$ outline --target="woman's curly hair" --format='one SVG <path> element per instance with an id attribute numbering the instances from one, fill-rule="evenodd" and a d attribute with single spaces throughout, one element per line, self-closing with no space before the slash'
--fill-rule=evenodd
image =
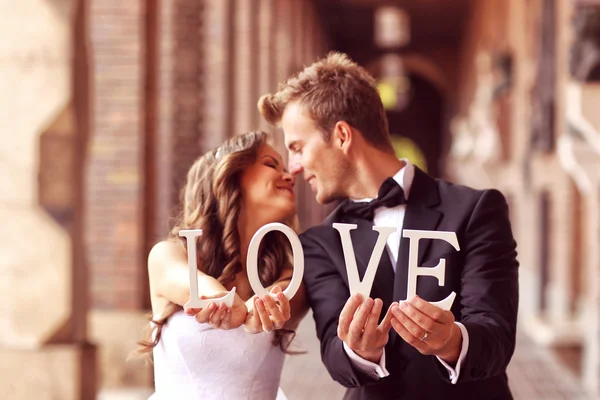
<path id="1" fill-rule="evenodd" d="M 226 285 L 234 281 L 237 274 L 243 270 L 240 247 L 240 240 L 237 223 L 240 212 L 242 195 L 240 184 L 242 174 L 245 169 L 257 161 L 259 151 L 267 142 L 268 136 L 265 132 L 255 131 L 235 136 L 219 147 L 207 153 L 196 160 L 187 174 L 187 180 L 181 194 L 182 207 L 170 234 L 170 239 L 180 241 L 181 245 L 186 248 L 185 238 L 179 236 L 179 230 L 202 229 L 203 233 L 197 240 L 197 263 L 199 270 Z M 259 277 L 264 286 L 268 286 L 274 283 L 281 275 L 283 269 L 292 267 L 291 246 L 284 234 L 272 230 L 262 241 L 259 256 Z M 149 353 L 159 343 L 162 328 L 170 316 L 182 308 L 170 302 L 158 319 L 152 319 L 153 329 L 149 334 L 150 338 L 139 342 L 140 348 L 139 353 Z M 274 345 L 280 345 L 285 352 L 291 340 L 283 340 L 285 335 L 291 331 L 276 331 Z"/>

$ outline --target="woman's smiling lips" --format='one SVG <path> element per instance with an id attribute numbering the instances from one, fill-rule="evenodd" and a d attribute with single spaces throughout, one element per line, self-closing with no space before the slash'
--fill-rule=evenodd
<path id="1" fill-rule="evenodd" d="M 294 196 L 294 192 L 293 187 L 287 186 L 281 186 L 283 187 L 278 187 L 279 190 L 281 190 L 285 191 L 289 193 L 293 196 Z"/>

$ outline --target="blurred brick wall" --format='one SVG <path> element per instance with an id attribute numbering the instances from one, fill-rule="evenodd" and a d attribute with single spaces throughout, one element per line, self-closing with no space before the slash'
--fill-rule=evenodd
<path id="1" fill-rule="evenodd" d="M 469 113 L 478 82 L 477 55 L 490 54 L 495 75 L 502 74 L 493 63 L 496 58 L 504 53 L 512 56 L 511 87 L 491 105 L 495 110 L 495 120 L 501 136 L 502 154 L 499 160 L 481 164 L 475 157 L 451 161 L 449 170 L 456 180 L 478 187 L 495 187 L 501 189 L 511 200 L 514 232 L 518 240 L 524 286 L 529 288 L 523 297 L 524 313 L 536 313 L 548 305 L 548 310 L 541 310 L 550 320 L 563 321 L 570 318 L 578 296 L 580 263 L 576 255 L 582 250 L 572 239 L 579 229 L 581 200 L 572 180 L 561 164 L 556 147 L 537 148 L 534 129 L 537 121 L 547 118 L 552 121 L 551 129 L 542 132 L 549 144 L 562 134 L 566 123 L 564 113 L 566 106 L 563 87 L 567 74 L 568 46 L 556 46 L 551 56 L 544 55 L 550 45 L 542 43 L 562 43 L 568 23 L 568 14 L 554 1 L 524 3 L 516 0 L 506 3 L 477 3 L 469 20 L 462 53 L 461 88 L 458 98 L 458 113 Z M 535 95 L 541 90 L 552 90 L 556 110 L 553 115 L 535 106 Z M 538 76 L 543 69 L 554 69 L 556 77 L 551 83 Z M 547 196 L 548 214 L 546 222 L 540 211 L 542 196 Z M 548 240 L 544 239 L 540 231 L 547 226 Z M 550 36 L 555 42 L 548 42 Z"/>
<path id="2" fill-rule="evenodd" d="M 91 56 L 93 75 L 91 87 L 92 97 L 92 137 L 90 141 L 90 162 L 88 168 L 86 202 L 87 231 L 86 235 L 91 284 L 91 306 L 98 308 L 115 308 L 132 309 L 139 308 L 142 303 L 140 266 L 142 262 L 142 222 L 144 173 L 143 168 L 144 128 L 144 2 L 138 1 L 127 2 L 115 0 L 95 0 L 90 2 Z"/>
<path id="3" fill-rule="evenodd" d="M 582 331 L 577 321 L 587 297 L 582 270 L 586 251 L 583 231 L 586 217 L 582 210 L 588 196 L 582 195 L 561 160 L 561 155 L 556 143 L 558 138 L 567 134 L 567 109 L 566 86 L 570 78 L 568 73 L 570 16 L 569 3 L 556 0 L 523 2 L 519 0 L 512 0 L 505 2 L 476 2 L 470 16 L 465 23 L 467 27 L 461 58 L 457 114 L 468 114 L 473 103 L 478 84 L 477 56 L 482 53 L 490 55 L 492 62 L 502 55 L 512 56 L 511 86 L 489 105 L 501 138 L 502 153 L 499 159 L 486 162 L 477 159 L 477 154 L 461 158 L 450 156 L 447 169 L 455 181 L 479 188 L 496 187 L 508 196 L 514 233 L 518 244 L 521 294 L 520 305 L 520 327 L 532 336 L 536 341 L 556 346 L 581 344 Z M 553 98 L 554 108 L 549 108 L 539 102 L 540 93 Z M 501 69 L 495 68 L 493 73 L 502 77 Z M 473 133 L 477 136 L 483 134 L 480 130 Z"/>
<path id="4" fill-rule="evenodd" d="M 327 36 L 320 22 L 313 2 L 296 0 L 244 0 L 202 1 L 188 0 L 132 2 L 100 1 L 91 1 L 90 17 L 93 77 L 92 101 L 93 111 L 87 198 L 88 227 L 86 236 L 92 283 L 92 305 L 97 308 L 120 309 L 140 309 L 148 306 L 147 299 L 145 260 L 150 247 L 167 234 L 187 171 L 196 157 L 237 133 L 258 128 L 273 130 L 276 148 L 285 153 L 281 133 L 266 126 L 257 112 L 256 103 L 260 94 L 275 90 L 278 83 L 300 68 L 326 53 Z M 299 210 L 303 220 L 316 223 L 323 217 L 323 211 L 316 212 L 312 193 L 299 182 Z"/>
<path id="5" fill-rule="evenodd" d="M 235 134 L 258 128 L 273 132 L 274 146 L 285 154 L 281 132 L 265 125 L 258 113 L 256 103 L 261 94 L 276 90 L 278 83 L 300 68 L 326 53 L 328 46 L 326 29 L 321 23 L 313 0 L 150 0 L 131 2 L 111 0 L 93 0 L 90 7 L 92 82 L 92 136 L 90 142 L 90 160 L 87 171 L 86 214 L 88 219 L 86 237 L 91 283 L 91 304 L 95 309 L 90 318 L 91 336 L 100 346 L 102 388 L 151 385 L 150 370 L 124 360 L 134 347 L 145 321 L 142 315 L 149 307 L 146 259 L 151 246 L 168 233 L 187 171 L 197 157 Z M 300 181 L 298 195 L 300 215 L 303 221 L 319 222 L 324 215 L 323 209 L 316 208 L 311 191 Z M 131 321 L 131 326 L 116 333 L 113 328 L 123 326 L 123 317 Z M 137 312 L 141 318 L 132 319 Z"/>
<path id="6" fill-rule="evenodd" d="M 169 223 L 179 196 L 179 190 L 184 182 L 186 171 L 201 151 L 199 134 L 204 115 L 203 66 L 204 48 L 203 41 L 206 16 L 204 2 L 192 0 L 177 0 L 173 1 L 151 1 L 154 7 L 149 9 L 147 74 L 147 83 L 150 90 L 147 106 L 148 115 L 146 132 L 148 145 L 146 149 L 146 187 L 145 242 L 144 257 L 154 243 L 162 238 L 168 233 Z"/>

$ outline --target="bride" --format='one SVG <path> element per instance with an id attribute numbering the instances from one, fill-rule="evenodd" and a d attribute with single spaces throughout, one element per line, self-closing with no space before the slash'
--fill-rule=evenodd
<path id="1" fill-rule="evenodd" d="M 278 232 L 271 232 L 263 239 L 259 256 L 259 275 L 262 282 L 276 296 L 254 296 L 245 270 L 246 256 L 251 238 L 260 227 L 273 221 L 289 224 L 295 218 L 294 179 L 286 170 L 280 155 L 268 143 L 265 132 L 250 132 L 235 137 L 216 149 L 199 158 L 189 170 L 182 196 L 182 211 L 169 239 L 155 245 L 149 254 L 148 267 L 153 317 L 151 330 L 140 351 L 153 354 L 155 390 L 151 400 L 180 399 L 284 399 L 282 392 L 278 390 L 285 354 L 295 328 L 308 309 L 303 286 L 289 302 L 282 292 L 290 282 L 293 270 L 290 245 L 286 237 Z M 183 309 L 183 305 L 190 299 L 189 277 L 185 239 L 178 236 L 178 232 L 185 229 L 203 229 L 203 234 L 197 240 L 199 294 L 208 299 L 222 297 L 235 286 L 236 294 L 232 308 L 212 303 L 203 309 Z M 182 260 L 177 265 L 171 260 Z"/>

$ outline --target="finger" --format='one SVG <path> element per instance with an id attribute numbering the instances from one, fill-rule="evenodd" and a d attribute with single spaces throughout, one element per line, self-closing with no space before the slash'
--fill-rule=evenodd
<path id="1" fill-rule="evenodd" d="M 216 305 L 214 303 L 210 303 L 207 307 L 197 314 L 196 315 L 195 319 L 196 318 L 197 322 L 202 323 L 208 323 L 209 319 L 212 314 L 216 309 Z"/>
<path id="2" fill-rule="evenodd" d="M 255 302 L 255 306 L 257 311 L 260 318 L 261 323 L 263 331 L 268 333 L 272 331 L 273 327 L 273 323 L 270 319 L 270 316 L 267 310 L 263 301 L 259 297 Z"/>
<path id="3" fill-rule="evenodd" d="M 220 321 L 221 326 L 225 326 L 226 327 L 231 322 L 232 314 L 232 310 L 228 308 L 222 317 L 221 322 Z"/>
<path id="4" fill-rule="evenodd" d="M 446 324 L 454 322 L 454 317 L 452 312 L 444 310 L 424 300 L 418 296 L 416 296 L 411 299 L 408 302 L 421 312 L 434 320 L 439 323 Z"/>
<path id="5" fill-rule="evenodd" d="M 428 354 L 427 344 L 414 337 L 396 318 L 392 318 L 391 323 L 392 327 L 404 341 L 416 349 L 420 352 L 424 354 Z"/>
<path id="6" fill-rule="evenodd" d="M 269 296 L 264 296 L 263 301 L 266 307 L 266 308 L 270 315 L 269 319 L 274 323 L 274 327 L 280 328 L 285 323 L 285 319 L 279 308 L 273 299 Z"/>
<path id="7" fill-rule="evenodd" d="M 372 307 L 368 316 L 364 329 L 364 336 L 369 337 L 376 331 L 380 314 L 383 306 L 383 303 L 381 299 L 375 299 Z"/>
<path id="8" fill-rule="evenodd" d="M 363 334 L 365 327 L 366 322 L 369 316 L 374 303 L 373 299 L 367 297 L 363 302 L 354 316 L 352 321 L 350 325 L 349 336 L 351 341 L 359 341 Z"/>
<path id="9" fill-rule="evenodd" d="M 276 294 L 282 292 L 282 290 L 281 286 L 277 285 L 276 285 L 272 287 L 270 291 L 271 293 Z"/>
<path id="10" fill-rule="evenodd" d="M 203 310 L 202 308 L 185 308 L 184 311 L 186 315 L 190 316 L 194 316 Z"/>
<path id="11" fill-rule="evenodd" d="M 395 307 L 393 311 L 395 317 L 394 320 L 399 321 L 408 332 L 418 340 L 424 337 L 427 332 L 413 321 L 410 317 L 405 314 L 402 309 L 402 306 L 398 307 Z"/>
<path id="12" fill-rule="evenodd" d="M 356 294 L 348 299 L 345 305 L 340 314 L 338 325 L 338 336 L 343 339 L 347 336 L 350 328 L 350 324 L 356 311 L 360 305 L 363 301 L 361 294 Z"/>
<path id="13" fill-rule="evenodd" d="M 392 303 L 382 321 L 379 325 L 377 329 L 379 333 L 383 334 L 388 333 L 391 328 L 392 327 L 391 322 L 394 317 L 393 310 L 394 307 L 398 307 L 398 303 Z"/>
<path id="14" fill-rule="evenodd" d="M 424 314 L 410 303 L 406 302 L 401 302 L 400 306 L 400 310 L 414 322 L 425 331 L 429 333 L 438 333 L 442 331 L 443 325 L 428 316 Z"/>
<path id="15" fill-rule="evenodd" d="M 222 303 L 221 303 L 216 310 L 212 314 L 209 319 L 211 325 L 214 327 L 218 328 L 220 324 L 222 317 L 227 310 L 226 304 Z"/>
<path id="16" fill-rule="evenodd" d="M 278 306 L 274 299 L 268 295 L 262 298 L 262 300 L 271 317 L 272 317 L 278 320 L 282 320 L 283 318 L 281 311 Z"/>
<path id="17" fill-rule="evenodd" d="M 288 298 L 282 292 L 277 294 L 277 299 L 279 302 L 279 307 L 281 311 L 285 320 L 286 321 L 290 319 L 291 317 L 291 306 Z"/>

